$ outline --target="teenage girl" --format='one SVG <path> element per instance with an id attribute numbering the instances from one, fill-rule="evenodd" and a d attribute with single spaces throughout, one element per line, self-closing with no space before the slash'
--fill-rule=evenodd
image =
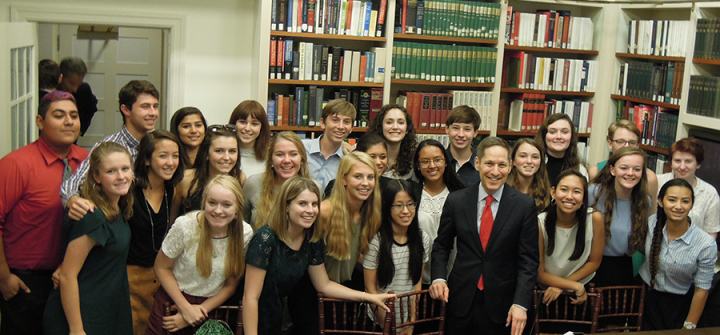
<path id="1" fill-rule="evenodd" d="M 535 200 L 538 211 L 541 212 L 550 205 L 550 184 L 548 180 L 547 170 L 541 145 L 532 139 L 522 138 L 515 143 L 511 153 L 513 167 L 508 176 L 507 183 L 521 192 L 530 196 Z"/>
<path id="2" fill-rule="evenodd" d="M 368 128 L 368 132 L 376 134 L 383 137 L 387 143 L 388 149 L 388 167 L 382 175 L 395 179 L 411 179 L 413 170 L 412 163 L 413 156 L 417 145 L 416 133 L 412 118 L 404 107 L 391 104 L 382 107 Z"/>
<path id="3" fill-rule="evenodd" d="M 253 100 L 245 100 L 238 105 L 233 111 L 230 117 L 229 124 L 235 124 L 238 130 L 237 135 L 240 143 L 240 157 L 243 171 L 248 177 L 255 174 L 259 174 L 265 171 L 265 164 L 267 157 L 267 147 L 270 140 L 270 128 L 266 113 L 261 104 Z"/>
<path id="4" fill-rule="evenodd" d="M 194 163 L 200 146 L 203 142 L 207 128 L 207 123 L 201 111 L 194 107 L 183 107 L 175 112 L 171 120 L 171 125 L 170 130 L 182 142 L 181 152 L 184 157 L 185 164 L 185 168 L 191 168 Z"/>
<path id="5" fill-rule="evenodd" d="M 577 149 L 578 137 L 575 126 L 568 115 L 560 113 L 556 113 L 549 116 L 544 120 L 540 127 L 535 139 L 541 146 L 546 155 L 545 157 L 548 176 L 550 184 L 556 181 L 558 175 L 563 171 L 567 169 L 574 169 L 579 171 L 587 180 L 588 174 L 587 170 L 580 160 Z"/>

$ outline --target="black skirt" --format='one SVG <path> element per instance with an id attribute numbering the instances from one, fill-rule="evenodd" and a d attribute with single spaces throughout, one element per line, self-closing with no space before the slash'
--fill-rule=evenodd
<path id="1" fill-rule="evenodd" d="M 695 290 L 693 285 L 685 295 L 681 295 L 651 290 L 646 291 L 643 325 L 642 330 L 657 330 L 678 329 L 682 328 L 690 309 Z"/>

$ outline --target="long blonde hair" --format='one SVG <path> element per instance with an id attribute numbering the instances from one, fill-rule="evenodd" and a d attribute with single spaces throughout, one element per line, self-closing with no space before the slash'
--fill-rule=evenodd
<path id="1" fill-rule="evenodd" d="M 114 207 L 108 200 L 102 185 L 98 184 L 94 178 L 99 172 L 100 166 L 107 157 L 113 153 L 121 153 L 126 154 L 132 164 L 132 159 L 127 149 L 114 142 L 103 142 L 93 149 L 89 157 L 89 169 L 85 181 L 80 190 L 80 196 L 93 202 L 97 208 L 101 210 L 110 223 L 118 216 L 121 211 L 125 220 L 129 219 L 133 214 L 133 205 L 132 184 L 126 195 L 120 197 L 117 211 Z"/>
<path id="2" fill-rule="evenodd" d="M 275 193 L 275 182 L 276 174 L 273 166 L 272 157 L 277 143 L 281 140 L 286 140 L 291 142 L 295 145 L 297 150 L 301 157 L 301 164 L 297 175 L 309 178 L 309 169 L 307 161 L 307 156 L 304 144 L 297 134 L 289 131 L 283 131 L 273 136 L 267 149 L 267 158 L 265 163 L 266 167 L 262 180 L 261 191 L 261 198 L 257 209 L 258 216 L 254 221 L 255 231 L 265 224 L 271 209 L 275 203 L 274 199 Z"/>
<path id="3" fill-rule="evenodd" d="M 196 257 L 196 266 L 204 278 L 208 278 L 212 271 L 212 262 L 214 250 L 209 226 L 205 217 L 205 206 L 210 188 L 215 184 L 217 184 L 231 191 L 235 197 L 237 208 L 236 217 L 228 224 L 228 243 L 225 262 L 225 276 L 229 278 L 240 278 L 244 272 L 245 263 L 243 254 L 244 246 L 244 238 L 242 212 L 243 203 L 243 194 L 242 189 L 237 179 L 228 175 L 218 175 L 209 181 L 203 192 L 202 201 L 202 210 L 198 215 L 199 234 L 198 235 L 198 249 Z"/>
<path id="4" fill-rule="evenodd" d="M 351 254 L 352 226 L 352 216 L 349 209 L 350 204 L 347 190 L 342 181 L 356 164 L 364 164 L 372 168 L 375 176 L 375 186 L 372 192 L 364 202 L 360 210 L 361 216 L 361 231 L 359 251 L 362 255 L 369 250 L 369 243 L 376 234 L 381 222 L 381 209 L 382 205 L 379 186 L 379 177 L 376 165 L 373 160 L 368 154 L 361 152 L 353 152 L 346 155 L 341 159 L 338 170 L 337 181 L 334 186 L 333 191 L 329 199 L 331 206 L 327 220 L 323 220 L 320 225 L 322 236 L 325 241 L 328 255 L 339 260 L 348 260 Z"/>
<path id="5" fill-rule="evenodd" d="M 288 225 L 290 224 L 288 217 L 287 206 L 301 193 L 306 190 L 313 192 L 318 198 L 318 209 L 321 197 L 320 192 L 316 184 L 309 178 L 298 176 L 294 176 L 285 182 L 279 191 L 276 204 L 271 211 L 269 215 L 268 225 L 278 236 L 284 243 L 289 245 L 291 241 L 288 235 Z M 306 238 L 311 242 L 317 242 L 320 238 L 319 229 L 315 229 L 321 221 L 319 213 L 315 222 L 310 228 L 305 229 Z"/>

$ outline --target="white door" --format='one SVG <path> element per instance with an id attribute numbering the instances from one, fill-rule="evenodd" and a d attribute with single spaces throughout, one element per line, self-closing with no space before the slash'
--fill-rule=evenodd
<path id="1" fill-rule="evenodd" d="M 37 80 L 37 28 L 35 23 L 0 23 L 0 157 L 3 157 L 9 153 L 36 140 L 38 136 L 38 130 L 36 124 L 38 87 Z"/>
<path id="2" fill-rule="evenodd" d="M 119 109 L 117 96 L 120 89 L 132 79 L 147 80 L 154 84 L 158 90 L 162 93 L 162 63 L 163 37 L 161 29 L 120 27 L 117 37 L 100 34 L 83 34 L 78 38 L 78 25 L 59 25 L 59 46 L 58 55 L 60 59 L 72 56 L 81 57 L 89 68 L 85 80 L 91 87 L 98 100 L 98 112 L 94 115 L 90 127 L 82 138 L 78 139 L 78 144 L 84 147 L 89 148 L 107 135 L 117 132 L 120 128 L 123 122 Z M 157 125 L 165 124 L 163 117 L 166 113 L 162 109 L 162 100 L 160 118 Z"/>

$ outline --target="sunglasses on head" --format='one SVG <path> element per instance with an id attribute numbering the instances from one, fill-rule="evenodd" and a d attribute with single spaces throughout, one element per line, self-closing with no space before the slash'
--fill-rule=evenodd
<path id="1" fill-rule="evenodd" d="M 230 124 L 220 125 L 222 124 L 215 124 L 217 125 L 212 125 L 207 128 L 209 132 L 215 132 L 223 129 L 232 132 L 237 132 L 237 128 L 236 125 Z"/>

